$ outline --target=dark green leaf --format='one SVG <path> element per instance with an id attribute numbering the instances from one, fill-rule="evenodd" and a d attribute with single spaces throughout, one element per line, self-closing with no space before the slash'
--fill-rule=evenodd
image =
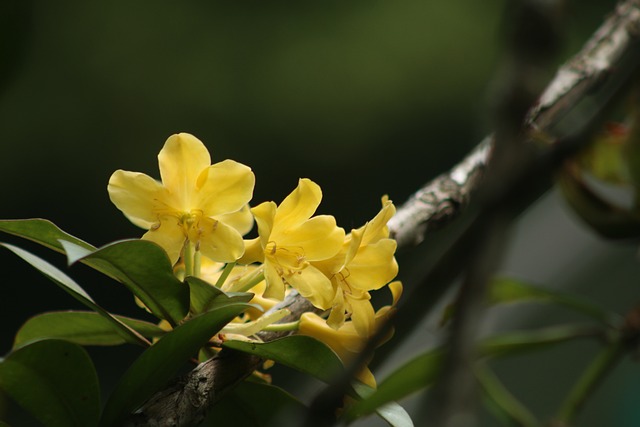
<path id="1" fill-rule="evenodd" d="M 336 354 L 324 344 L 311 337 L 299 335 L 293 335 L 266 343 L 260 343 L 236 341 L 226 341 L 223 346 L 258 356 L 264 359 L 272 360 L 276 362 L 313 376 L 325 382 L 330 382 L 343 371 L 342 363 Z"/>
<path id="2" fill-rule="evenodd" d="M 505 387 L 494 373 L 485 365 L 481 363 L 476 366 L 475 373 L 478 380 L 487 399 L 487 404 L 490 410 L 495 413 L 498 418 L 505 419 L 508 425 L 513 425 L 514 421 L 518 426 L 527 427 L 535 427 L 540 425 L 532 413 L 517 400 Z"/>
<path id="3" fill-rule="evenodd" d="M 170 261 L 163 249 L 153 242 L 142 240 L 125 240 L 106 245 L 94 251 L 90 251 L 71 242 L 61 242 L 67 253 L 70 263 L 81 261 L 94 265 L 98 265 L 100 269 L 124 284 L 133 294 L 137 296 L 154 315 L 175 325 L 187 315 L 189 308 L 189 288 L 175 277 Z"/>
<path id="4" fill-rule="evenodd" d="M 392 427 L 413 427 L 413 423 L 410 416 L 404 408 L 395 402 L 389 402 L 377 408 L 376 413 Z M 364 399 L 372 395 L 376 390 L 367 385 L 354 380 L 352 384 L 354 390 L 360 399 Z"/>
<path id="5" fill-rule="evenodd" d="M 263 383 L 244 381 L 214 406 L 209 416 L 202 425 L 212 427 L 232 425 L 246 427 L 278 427 L 296 424 L 304 415 L 306 407 L 292 395 L 278 387 Z"/>
<path id="6" fill-rule="evenodd" d="M 21 348 L 13 352 L 0 362 L 0 387 L 20 405 L 46 426 L 72 427 L 70 426 L 87 427 L 96 426 L 98 421 L 100 405 L 98 378 L 91 360 L 85 351 L 76 344 L 57 340 L 44 340 Z"/>
<path id="7" fill-rule="evenodd" d="M 545 348 L 549 346 L 579 338 L 600 336 L 603 331 L 595 328 L 591 325 L 579 325 L 564 325 L 532 330 L 505 333 L 487 338 L 480 342 L 478 350 L 480 355 L 486 357 L 499 357 L 511 355 L 519 352 L 537 350 Z"/>
<path id="8" fill-rule="evenodd" d="M 112 323 L 98 313 L 77 311 L 63 311 L 61 312 L 52 312 L 40 314 L 29 319 L 19 330 L 14 341 L 14 348 L 18 348 L 30 342 L 50 338 L 61 339 L 81 345 L 120 345 L 126 342 Z M 113 316 L 117 319 L 146 338 L 159 337 L 167 333 L 155 324 L 121 316 Z"/>
<path id="9" fill-rule="evenodd" d="M 115 318 L 103 308 L 96 304 L 93 300 L 79 285 L 63 272 L 46 261 L 22 249 L 9 244 L 4 244 L 0 243 L 0 245 L 8 249 L 30 264 L 62 289 L 84 305 L 98 313 L 114 326 L 114 330 L 127 342 L 135 344 L 139 344 L 146 345 L 146 340 L 136 332 Z"/>
<path id="10" fill-rule="evenodd" d="M 178 373 L 180 369 L 189 358 L 196 356 L 199 348 L 206 344 L 211 337 L 236 316 L 246 309 L 246 304 L 236 303 L 217 308 L 189 320 L 165 335 L 156 343 L 145 351 L 131 366 L 119 381 L 106 404 L 101 421 L 101 426 L 119 426 L 128 415 L 137 408 L 154 393 L 159 390 Z"/>
<path id="11" fill-rule="evenodd" d="M 535 301 L 552 303 L 565 307 L 594 319 L 608 325 L 619 322 L 618 316 L 587 300 L 578 296 L 526 283 L 522 281 L 510 278 L 497 278 L 491 282 L 489 289 L 489 294 L 491 302 L 495 304 L 500 303 Z"/>
<path id="12" fill-rule="evenodd" d="M 191 311 L 197 314 L 202 313 L 219 306 L 222 304 L 226 304 L 234 302 L 249 302 L 253 297 L 253 293 L 226 293 L 218 288 L 203 280 L 195 277 L 188 277 L 184 280 L 189 284 L 190 291 Z"/>
<path id="13" fill-rule="evenodd" d="M 91 245 L 61 230 L 50 221 L 42 219 L 25 219 L 23 220 L 0 220 L 0 231 L 30 240 L 61 253 L 64 253 L 64 249 L 59 241 L 60 239 L 71 242 L 90 251 L 96 249 Z"/>
<path id="14" fill-rule="evenodd" d="M 353 420 L 372 413 L 384 405 L 402 398 L 427 387 L 431 385 L 436 378 L 444 353 L 442 349 L 435 349 L 426 352 L 416 357 L 403 365 L 386 378 L 372 395 L 355 404 L 348 410 L 347 419 Z"/>

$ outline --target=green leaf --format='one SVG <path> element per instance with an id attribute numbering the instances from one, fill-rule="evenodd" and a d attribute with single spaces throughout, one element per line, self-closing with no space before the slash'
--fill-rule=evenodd
<path id="1" fill-rule="evenodd" d="M 310 375 L 328 383 L 332 381 L 338 375 L 344 371 L 342 363 L 336 354 L 324 344 L 311 337 L 299 335 L 293 335 L 265 343 L 235 341 L 226 341 L 223 345 L 228 348 L 259 356 L 264 359 L 268 359 Z"/>
<path id="2" fill-rule="evenodd" d="M 606 325 L 617 324 L 620 320 L 618 315 L 607 311 L 601 307 L 579 296 L 557 291 L 526 283 L 517 279 L 507 278 L 496 278 L 491 283 L 489 289 L 489 298 L 493 304 L 531 301 L 546 302 L 559 305 L 594 319 Z"/>
<path id="3" fill-rule="evenodd" d="M 520 403 L 506 388 L 495 374 L 483 362 L 476 365 L 475 374 L 482 389 L 487 398 L 486 403 L 491 411 L 495 413 L 498 418 L 506 420 L 507 425 L 515 425 L 526 427 L 536 427 L 540 425 L 538 421 L 529 410 Z"/>
<path id="4" fill-rule="evenodd" d="M 278 387 L 268 384 L 249 381 L 244 381 L 239 384 L 220 401 L 215 406 L 211 411 L 209 416 L 201 426 L 206 427 L 212 427 L 232 425 L 247 427 L 277 427 L 296 424 L 304 416 L 306 408 L 303 404 L 289 393 Z"/>
<path id="5" fill-rule="evenodd" d="M 511 332 L 498 335 L 487 338 L 480 342 L 478 349 L 480 356 L 489 357 L 499 357 L 506 356 L 525 351 L 530 351 L 542 349 L 556 344 L 580 338 L 601 336 L 603 331 L 590 325 L 576 324 L 578 325 L 562 325 L 532 330 Z"/>
<path id="6" fill-rule="evenodd" d="M 254 294 L 250 293 L 226 293 L 207 282 L 199 278 L 189 276 L 184 280 L 188 283 L 190 290 L 190 299 L 191 311 L 197 314 L 205 312 L 222 305 L 233 302 L 248 302 L 253 298 Z"/>
<path id="7" fill-rule="evenodd" d="M 66 292 L 80 302 L 86 306 L 99 314 L 114 326 L 114 330 L 127 342 L 135 344 L 147 345 L 147 341 L 144 338 L 114 317 L 104 309 L 94 302 L 92 298 L 72 279 L 56 267 L 44 260 L 18 247 L 8 244 L 0 243 L 0 245 L 8 249 L 34 267 Z"/>
<path id="8" fill-rule="evenodd" d="M 61 339 L 81 345 L 93 345 L 100 346 L 125 344 L 126 340 L 120 335 L 112 323 L 98 313 L 77 311 L 60 311 L 40 314 L 27 320 L 18 331 L 13 344 L 14 349 L 23 346 L 27 343 L 44 339 Z M 118 320 L 143 336 L 147 338 L 159 337 L 167 333 L 156 325 L 148 322 L 121 316 L 113 316 Z"/>
<path id="9" fill-rule="evenodd" d="M 84 427 L 96 426 L 99 418 L 100 404 L 98 379 L 93 365 L 85 350 L 75 344 L 57 340 L 44 340 L 21 348 L 9 354 L 0 364 L 0 387 L 22 407 L 33 415 L 46 426 L 69 427 L 73 426 Z"/>
<path id="10" fill-rule="evenodd" d="M 88 250 L 71 242 L 60 241 L 67 253 L 70 264 L 79 261 L 85 262 L 91 265 L 97 265 L 100 269 L 124 284 L 132 293 L 138 297 L 153 314 L 175 326 L 187 315 L 189 308 L 189 288 L 175 277 L 170 261 L 163 249 L 153 242 L 142 240 L 125 240 L 112 243 L 93 251 Z"/>
<path id="11" fill-rule="evenodd" d="M 60 240 L 71 242 L 90 251 L 96 249 L 91 245 L 63 231 L 51 222 L 43 219 L 25 219 L 23 220 L 0 220 L 0 231 L 30 240 L 61 253 L 64 253 L 64 249 L 61 244 Z"/>
<path id="12" fill-rule="evenodd" d="M 118 426 L 136 409 L 177 374 L 189 358 L 196 356 L 198 349 L 206 344 L 222 327 L 247 308 L 248 304 L 234 303 L 217 308 L 187 321 L 162 337 L 159 341 L 145 351 L 130 367 L 119 381 L 106 404 L 101 421 L 101 426 Z"/>
<path id="13" fill-rule="evenodd" d="M 414 425 L 409 415 L 405 409 L 396 402 L 389 402 L 377 408 L 376 413 L 392 427 L 413 427 Z M 359 398 L 364 399 L 372 395 L 376 391 L 369 386 L 358 381 L 354 381 L 351 385 Z"/>
<path id="14" fill-rule="evenodd" d="M 439 348 L 423 353 L 401 366 L 383 381 L 372 395 L 355 404 L 347 410 L 346 419 L 353 420 L 372 413 L 384 405 L 393 402 L 429 386 L 435 381 L 438 372 L 445 353 L 442 349 Z"/>

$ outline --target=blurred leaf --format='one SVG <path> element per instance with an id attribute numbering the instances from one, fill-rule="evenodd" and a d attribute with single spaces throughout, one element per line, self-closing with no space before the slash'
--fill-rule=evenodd
<path id="1" fill-rule="evenodd" d="M 577 215 L 595 231 L 604 237 L 612 239 L 628 239 L 640 236 L 640 214 L 613 204 L 609 202 L 597 194 L 585 183 L 576 167 L 568 162 L 564 169 L 558 175 L 557 182 L 566 200 Z"/>
<path id="2" fill-rule="evenodd" d="M 578 325 L 568 325 L 554 326 L 540 329 L 512 332 L 501 334 L 484 339 L 479 344 L 478 351 L 481 356 L 488 357 L 499 357 L 511 355 L 518 352 L 538 350 L 556 344 L 580 338 L 589 337 L 593 337 L 602 335 L 603 330 L 595 328 L 591 325 L 576 324 Z"/>
<path id="3" fill-rule="evenodd" d="M 291 425 L 300 419 L 306 411 L 306 407 L 292 395 L 280 388 L 269 384 L 245 381 L 239 384 L 220 401 L 215 406 L 210 412 L 209 416 L 202 425 L 211 427 L 222 426 L 263 427 L 276 427 Z"/>
<path id="4" fill-rule="evenodd" d="M 151 312 L 159 318 L 166 320 L 174 326 L 187 315 L 189 308 L 189 288 L 175 277 L 170 261 L 163 249 L 153 242 L 138 239 L 115 242 L 102 247 L 94 251 L 89 250 L 72 242 L 61 241 L 69 260 L 70 264 L 80 261 L 86 261 L 99 266 L 104 271 L 125 285 L 135 296 L 140 299 Z"/>
<path id="5" fill-rule="evenodd" d="M 383 381 L 372 395 L 353 405 L 347 412 L 346 419 L 353 420 L 372 413 L 382 406 L 393 402 L 429 386 L 434 382 L 438 373 L 445 352 L 441 348 L 437 348 L 421 354 L 399 367 Z"/>
<path id="6" fill-rule="evenodd" d="M 344 370 L 342 363 L 336 354 L 324 344 L 311 337 L 299 335 L 293 335 L 265 343 L 247 342 L 230 340 L 223 343 L 225 347 L 255 355 L 267 360 L 271 360 L 312 376 L 328 383 Z"/>
<path id="7" fill-rule="evenodd" d="M 392 427 L 413 427 L 414 424 L 406 410 L 396 402 L 389 402 L 377 408 L 376 413 Z M 354 390 L 361 399 L 364 399 L 372 395 L 376 390 L 358 381 L 354 381 L 352 384 Z"/>
<path id="8" fill-rule="evenodd" d="M 597 178 L 603 181 L 615 184 L 628 184 L 630 178 L 627 166 L 625 149 L 629 134 L 629 129 L 621 123 L 613 122 L 609 122 L 605 124 L 603 131 L 599 133 L 591 144 L 577 156 L 576 160 L 581 169 L 587 171 Z"/>
<path id="9" fill-rule="evenodd" d="M 69 426 L 88 427 L 97 425 L 100 408 L 99 383 L 93 364 L 84 349 L 75 344 L 58 340 L 43 340 L 21 348 L 11 353 L 0 362 L 0 387 L 22 407 L 33 415 L 46 426 L 71 427 Z"/>
<path id="10" fill-rule="evenodd" d="M 146 340 L 136 332 L 121 322 L 104 309 L 95 303 L 91 297 L 74 281 L 63 272 L 46 261 L 22 249 L 9 244 L 0 243 L 0 245 L 8 249 L 31 265 L 51 280 L 62 289 L 87 307 L 98 313 L 114 326 L 114 330 L 127 342 L 135 344 L 147 345 Z"/>
<path id="11" fill-rule="evenodd" d="M 352 420 L 370 414 L 382 405 L 398 400 L 431 385 L 435 380 L 446 352 L 443 348 L 435 348 L 422 353 L 398 368 L 384 379 L 372 395 L 358 403 L 348 410 L 347 419 Z M 538 350 L 556 344 L 583 337 L 591 337 L 600 335 L 602 330 L 589 325 L 564 325 L 555 327 L 529 331 L 522 331 L 502 334 L 482 340 L 478 345 L 478 352 L 481 357 L 504 357 L 523 351 Z"/>
<path id="12" fill-rule="evenodd" d="M 113 324 L 104 317 L 95 312 L 69 311 L 61 311 L 57 312 L 50 312 L 37 315 L 27 320 L 18 331 L 13 344 L 14 349 L 33 341 L 45 339 L 61 339 L 81 345 L 94 345 L 98 346 L 113 345 L 120 345 L 126 343 Z M 148 322 L 121 316 L 113 316 L 117 319 L 146 338 L 159 337 L 167 333 L 156 325 Z"/>
<path id="13" fill-rule="evenodd" d="M 517 426 L 529 427 L 536 427 L 540 425 L 532 413 L 517 400 L 504 386 L 499 379 L 485 364 L 480 363 L 476 365 L 475 374 L 487 398 L 487 404 L 492 412 L 498 417 L 505 420 L 507 425 L 513 425 L 514 422 Z"/>
<path id="14" fill-rule="evenodd" d="M 226 304 L 230 302 L 248 302 L 253 298 L 254 294 L 250 293 L 226 293 L 207 282 L 199 278 L 189 276 L 184 280 L 188 283 L 190 290 L 190 299 L 191 311 L 196 314 L 208 311 L 222 304 Z"/>
<path id="15" fill-rule="evenodd" d="M 494 304 L 503 303 L 535 301 L 554 303 L 565 307 L 587 316 L 607 325 L 610 325 L 620 320 L 618 315 L 607 311 L 601 307 L 587 300 L 576 295 L 557 291 L 529 284 L 519 280 L 510 278 L 496 278 L 490 283 L 489 292 L 490 301 Z"/>
<path id="16" fill-rule="evenodd" d="M 187 360 L 197 355 L 198 349 L 206 344 L 222 327 L 247 308 L 247 304 L 237 303 L 231 303 L 190 319 L 166 334 L 156 343 L 145 351 L 129 368 L 119 381 L 106 404 L 101 421 L 101 426 L 119 426 L 129 415 L 177 374 Z"/>

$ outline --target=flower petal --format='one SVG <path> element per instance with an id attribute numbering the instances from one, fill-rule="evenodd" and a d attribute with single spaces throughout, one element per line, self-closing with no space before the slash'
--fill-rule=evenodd
<path id="1" fill-rule="evenodd" d="M 203 211 L 206 216 L 213 216 L 240 211 L 252 198 L 255 181 L 254 175 L 249 167 L 232 160 L 225 160 L 201 170 L 197 180 L 197 199 L 194 206 Z"/>
<path id="2" fill-rule="evenodd" d="M 185 133 L 171 135 L 158 155 L 160 173 L 163 185 L 168 189 L 168 191 L 179 199 L 180 206 L 175 206 L 177 209 L 188 212 L 191 208 L 192 200 L 197 180 L 199 175 L 203 170 L 211 165 L 211 160 L 208 150 L 201 141 L 192 135 Z"/>
<path id="3" fill-rule="evenodd" d="M 324 310 L 330 308 L 335 296 L 335 291 L 331 283 L 330 279 L 326 277 L 323 273 L 312 265 L 308 265 L 306 268 L 295 271 L 285 276 L 286 281 L 304 297 L 306 298 L 316 307 Z"/>
<path id="4" fill-rule="evenodd" d="M 259 205 L 251 209 L 252 214 L 254 215 L 258 230 L 258 232 L 263 249 L 267 244 L 270 239 L 277 209 L 275 202 L 264 202 Z"/>
<path id="5" fill-rule="evenodd" d="M 182 228 L 175 219 L 170 217 L 162 220 L 158 228 L 154 228 L 143 235 L 141 239 L 152 241 L 161 246 L 167 253 L 172 264 L 176 263 L 180 255 L 186 239 Z"/>
<path id="6" fill-rule="evenodd" d="M 282 202 L 278 208 L 275 221 L 277 225 L 278 229 L 286 229 L 300 225 L 314 214 L 322 198 L 322 193 L 320 187 L 315 183 L 308 179 L 304 178 L 299 180 L 298 186 Z"/>
<path id="7" fill-rule="evenodd" d="M 253 228 L 254 220 L 253 216 L 248 205 L 244 205 L 239 211 L 234 212 L 218 216 L 214 218 L 219 220 L 224 223 L 236 229 L 243 236 L 247 234 Z"/>
<path id="8" fill-rule="evenodd" d="M 377 215 L 363 227 L 364 231 L 362 245 L 374 243 L 383 238 L 389 238 L 389 232 L 387 224 L 393 215 L 395 215 L 396 209 L 392 202 L 385 196 L 382 200 L 383 207 Z"/>
<path id="9" fill-rule="evenodd" d="M 279 247 L 289 247 L 293 249 L 301 250 L 306 260 L 311 261 L 317 261 L 330 258 L 337 254 L 340 250 L 344 241 L 345 236 L 344 229 L 337 227 L 334 217 L 327 215 L 320 215 L 306 221 L 298 227 L 286 230 L 286 233 L 273 233 L 270 240 L 276 241 Z"/>
<path id="10" fill-rule="evenodd" d="M 264 270 L 266 286 L 266 289 L 263 294 L 263 297 L 267 298 L 271 298 L 279 300 L 283 300 L 285 295 L 285 285 L 282 279 L 275 266 L 270 262 L 267 259 L 264 264 Z"/>
<path id="11" fill-rule="evenodd" d="M 226 263 L 235 261 L 243 255 L 244 251 L 244 242 L 241 235 L 233 228 L 219 221 L 209 218 L 203 218 L 200 222 L 198 227 L 200 233 L 198 237 L 199 249 L 204 255 L 212 260 Z"/>
<path id="12" fill-rule="evenodd" d="M 158 222 L 158 217 L 156 210 L 160 205 L 160 201 L 167 200 L 166 191 L 163 187 L 162 184 L 145 174 L 120 170 L 116 170 L 111 176 L 108 185 L 108 192 L 111 200 L 119 210 L 123 212 L 128 219 L 141 228 L 149 229 L 151 225 Z"/>
<path id="13" fill-rule="evenodd" d="M 245 240 L 245 251 L 243 255 L 238 260 L 238 264 L 250 264 L 258 262 L 263 263 L 265 260 L 265 255 L 259 238 Z"/>
<path id="14" fill-rule="evenodd" d="M 370 296 L 367 291 L 360 297 L 353 297 L 347 294 L 346 297 L 348 303 L 351 307 L 351 320 L 355 329 L 360 336 L 367 338 L 373 334 L 374 330 L 374 319 L 375 313 L 372 305 L 370 301 Z"/>
<path id="15" fill-rule="evenodd" d="M 398 265 L 395 259 L 394 254 L 397 245 L 394 239 L 382 239 L 375 244 L 369 245 L 361 248 L 356 255 L 346 267 L 349 274 L 347 280 L 351 287 L 364 291 L 379 289 L 390 281 L 395 278 L 398 272 Z"/>

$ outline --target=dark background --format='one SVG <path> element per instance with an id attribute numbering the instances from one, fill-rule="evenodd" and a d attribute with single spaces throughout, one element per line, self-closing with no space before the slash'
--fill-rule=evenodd
<path id="1" fill-rule="evenodd" d="M 503 44 L 501 26 L 507 21 L 503 1 L 373 1 L 173 2 L 141 1 L 83 2 L 3 1 L 0 7 L 0 219 L 46 217 L 66 231 L 97 246 L 122 238 L 139 237 L 143 231 L 130 224 L 109 201 L 106 186 L 111 172 L 120 168 L 158 176 L 156 156 L 169 134 L 190 131 L 208 145 L 214 162 L 230 158 L 251 166 L 257 178 L 253 205 L 266 200 L 279 201 L 295 187 L 298 177 L 309 177 L 323 187 L 324 199 L 319 212 L 333 214 L 345 229 L 357 227 L 377 213 L 384 193 L 399 204 L 423 183 L 451 167 L 491 130 L 490 98 Z M 13 334 L 28 317 L 43 311 L 82 307 L 7 251 L 1 251 L 0 354 L 10 351 Z M 614 1 L 586 2 L 569 2 L 559 63 L 578 48 L 613 6 Z M 590 234 L 562 211 L 560 198 L 552 196 L 534 222 L 552 238 L 568 242 L 574 253 L 585 248 L 582 237 L 598 248 L 610 246 Z M 519 274 L 553 270 L 558 276 L 537 278 L 562 287 L 568 274 L 565 268 L 553 269 L 542 260 L 559 245 L 534 233 L 511 253 L 504 269 L 525 263 L 530 268 L 513 268 Z M 102 306 L 121 314 L 142 316 L 123 287 L 76 265 L 68 271 Z M 623 310 L 637 293 L 627 285 L 638 277 L 632 247 L 617 248 L 603 259 L 596 248 L 588 253 L 603 262 L 596 270 L 604 275 L 620 270 L 614 261 L 623 256 L 631 272 L 621 277 L 627 293 L 617 291 L 611 283 L 612 305 Z M 119 349 L 89 349 L 104 372 L 121 372 L 138 352 Z M 547 385 L 526 386 L 526 379 L 517 379 L 512 386 L 522 386 L 544 413 L 554 403 L 545 401 Z M 2 239 L 28 248 L 63 267 L 64 257 L 4 235 Z M 607 414 L 620 413 L 626 392 L 606 401 Z M 579 280 L 583 291 L 599 297 L 600 282 Z M 403 281 L 410 269 L 399 255 Z M 564 267 L 581 268 L 580 261 L 565 260 Z M 506 372 L 508 376 L 528 370 L 519 365 Z M 115 379 L 107 374 L 104 386 L 107 392 Z M 541 246 L 533 252 L 535 238 Z"/>

